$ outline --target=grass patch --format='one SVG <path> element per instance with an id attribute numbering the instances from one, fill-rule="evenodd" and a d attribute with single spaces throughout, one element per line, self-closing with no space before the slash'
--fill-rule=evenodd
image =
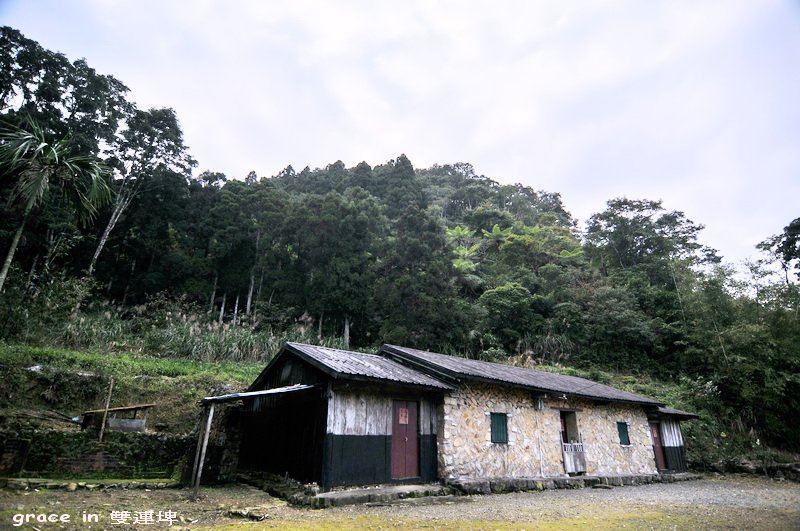
<path id="1" fill-rule="evenodd" d="M 193 428 L 199 414 L 198 400 L 215 393 L 244 390 L 264 368 L 264 363 L 246 362 L 205 362 L 186 359 L 157 358 L 137 353 L 102 352 L 81 352 L 67 349 L 8 344 L 0 344 L 0 365 L 4 378 L 5 390 L 0 395 L 0 407 L 20 413 L 8 428 L 12 430 L 26 427 L 25 423 L 45 410 L 55 411 L 66 417 L 72 417 L 88 410 L 103 407 L 110 380 L 115 378 L 111 407 L 143 403 L 156 403 L 148 418 L 148 426 L 172 433 L 186 433 Z"/>
<path id="2" fill-rule="evenodd" d="M 85 371 L 120 378 L 129 378 L 135 376 L 196 377 L 203 378 L 212 375 L 218 379 L 250 383 L 259 373 L 266 364 L 258 362 L 206 362 L 183 359 L 160 358 L 132 353 L 117 353 L 83 352 L 57 348 L 47 348 L 24 345 L 9 345 L 0 343 L 0 364 L 27 366 L 38 364 L 46 365 L 55 369 Z"/>
<path id="3" fill-rule="evenodd" d="M 414 519 L 379 515 L 337 516 L 324 515 L 320 518 L 310 518 L 305 521 L 282 519 L 269 519 L 259 524 L 251 522 L 213 527 L 219 530 L 233 531 L 247 529 L 261 529 L 274 528 L 299 531 L 308 530 L 364 530 L 385 529 L 408 530 L 429 529 L 458 531 L 467 530 L 517 531 L 524 530 L 559 531 L 565 529 L 615 530 L 624 528 L 639 529 L 717 529 L 736 523 L 727 519 L 714 516 L 679 515 L 654 510 L 633 512 L 625 511 L 608 511 L 599 516 L 581 516 L 536 520 L 516 520 L 464 519 L 453 520 L 441 519 Z"/>

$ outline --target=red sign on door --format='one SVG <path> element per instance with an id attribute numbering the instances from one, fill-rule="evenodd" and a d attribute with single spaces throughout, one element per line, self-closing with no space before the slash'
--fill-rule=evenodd
<path id="1" fill-rule="evenodd" d="M 406 408 L 400 407 L 398 411 L 398 416 L 399 424 L 404 425 L 408 425 L 409 421 L 409 412 L 408 408 Z"/>

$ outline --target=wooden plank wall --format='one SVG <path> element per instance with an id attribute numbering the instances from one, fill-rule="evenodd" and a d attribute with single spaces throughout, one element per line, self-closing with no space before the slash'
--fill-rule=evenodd
<path id="1" fill-rule="evenodd" d="M 353 391 L 339 390 L 331 393 L 328 404 L 327 433 L 341 435 L 391 435 L 392 427 L 392 410 L 393 397 L 382 395 L 368 391 Z M 436 409 L 430 400 L 419 397 L 420 433 L 424 435 L 436 433 Z M 402 399 L 414 400 L 406 397 Z"/>

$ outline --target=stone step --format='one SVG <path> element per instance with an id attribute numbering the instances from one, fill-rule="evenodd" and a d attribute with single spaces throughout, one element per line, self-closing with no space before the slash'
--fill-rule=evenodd
<path id="1" fill-rule="evenodd" d="M 318 494 L 310 501 L 313 508 L 321 508 L 359 504 L 387 504 L 400 500 L 436 496 L 449 496 L 454 493 L 451 488 L 437 484 L 430 485 L 396 485 L 354 489 L 338 490 Z"/>

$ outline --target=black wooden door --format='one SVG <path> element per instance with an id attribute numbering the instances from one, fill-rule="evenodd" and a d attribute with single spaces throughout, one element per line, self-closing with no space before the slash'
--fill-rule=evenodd
<path id="1" fill-rule="evenodd" d="M 414 478 L 419 476 L 419 457 L 418 406 L 417 402 L 396 400 L 393 405 L 392 448 L 391 454 L 392 466 L 392 479 Z"/>

